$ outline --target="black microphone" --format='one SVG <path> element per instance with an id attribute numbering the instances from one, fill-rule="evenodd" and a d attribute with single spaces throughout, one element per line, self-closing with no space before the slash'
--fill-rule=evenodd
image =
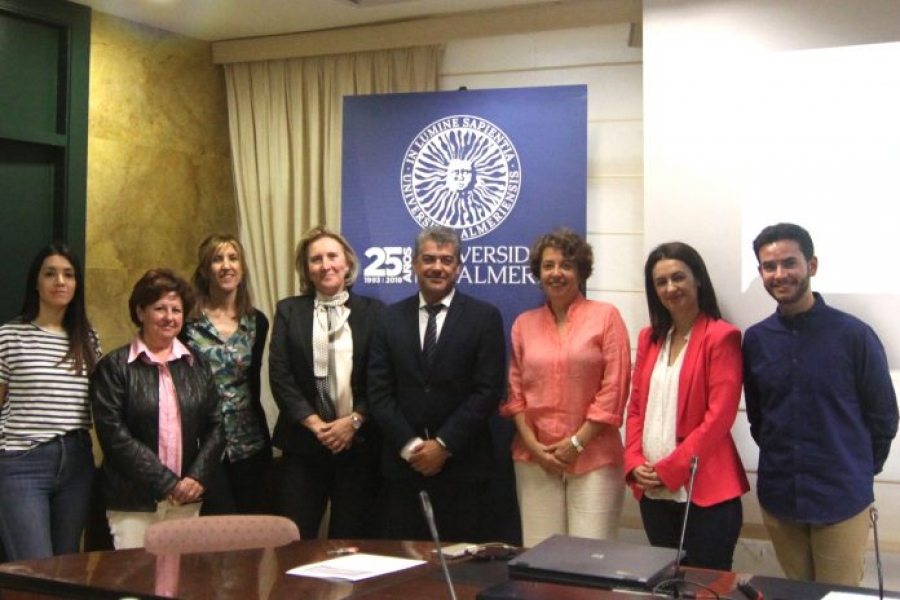
<path id="1" fill-rule="evenodd" d="M 699 457 L 695 455 L 691 457 L 690 470 L 690 475 L 686 491 L 687 496 L 680 534 L 680 538 L 677 550 L 674 574 L 675 579 L 682 577 L 681 568 L 682 555 L 684 554 L 684 544 L 689 514 L 696 474 L 698 469 Z"/>
<path id="2" fill-rule="evenodd" d="M 878 516 L 878 509 L 873 505 L 870 509 L 870 519 L 872 523 L 873 529 L 874 545 L 876 561 L 876 566 L 878 582 L 879 598 L 880 600 L 884 600 L 883 574 L 882 567 L 877 526 Z"/>
<path id="3" fill-rule="evenodd" d="M 421 490 L 419 494 L 424 515 L 432 536 L 443 572 L 445 580 L 447 584 L 451 600 L 457 600 L 451 577 L 446 562 L 442 549 L 438 533 L 432 505 L 427 491 Z"/>
<path id="4" fill-rule="evenodd" d="M 748 600 L 765 600 L 763 594 L 757 589 L 748 581 L 738 582 L 738 588 L 744 595 Z"/>

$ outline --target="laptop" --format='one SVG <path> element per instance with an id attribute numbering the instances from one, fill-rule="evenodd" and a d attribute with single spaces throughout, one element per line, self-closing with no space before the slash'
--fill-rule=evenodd
<path id="1" fill-rule="evenodd" d="M 513 579 L 537 581 L 594 587 L 640 589 L 649 590 L 662 580 L 673 576 L 678 555 L 676 550 L 617 541 L 554 535 L 508 562 L 509 575 Z"/>
<path id="2" fill-rule="evenodd" d="M 476 596 L 476 600 L 598 600 L 598 592 L 597 588 L 519 580 L 509 580 L 480 591 Z M 646 590 L 623 590 L 618 588 L 613 592 L 599 592 L 604 598 L 613 597 L 617 600 L 647 600 L 649 595 Z"/>

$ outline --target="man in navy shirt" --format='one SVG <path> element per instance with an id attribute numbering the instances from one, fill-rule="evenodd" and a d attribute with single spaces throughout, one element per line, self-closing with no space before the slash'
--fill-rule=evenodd
<path id="1" fill-rule="evenodd" d="M 764 228 L 752 243 L 765 289 L 778 302 L 776 313 L 747 330 L 743 343 L 745 398 L 751 433 L 760 450 L 757 489 L 764 520 L 780 563 L 789 578 L 858 586 L 863 574 L 863 562 L 870 524 L 874 476 L 882 470 L 898 426 L 898 407 L 883 346 L 872 329 L 855 317 L 826 305 L 820 294 L 811 291 L 810 280 L 818 266 L 810 234 L 798 225 L 782 223 Z"/>

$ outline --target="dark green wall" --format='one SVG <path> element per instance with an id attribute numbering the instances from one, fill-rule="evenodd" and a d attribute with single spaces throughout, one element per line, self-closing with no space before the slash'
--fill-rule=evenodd
<path id="1" fill-rule="evenodd" d="M 24 278 L 31 259 L 38 249 L 54 239 L 65 239 L 84 259 L 90 25 L 91 13 L 89 8 L 60 0 L 0 0 L 0 257 L 0 323 L 18 314 L 23 294 Z"/>

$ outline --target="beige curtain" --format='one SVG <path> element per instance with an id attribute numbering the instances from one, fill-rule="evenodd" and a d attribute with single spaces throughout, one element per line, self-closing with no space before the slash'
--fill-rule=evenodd
<path id="1" fill-rule="evenodd" d="M 276 301 L 297 292 L 293 263 L 294 248 L 304 231 L 315 225 L 324 224 L 336 230 L 340 230 L 342 107 L 344 95 L 432 91 L 437 90 L 441 52 L 439 45 L 413 48 L 339 55 L 225 65 L 231 147 L 238 208 L 240 238 L 245 247 L 253 288 L 255 305 L 272 318 Z M 273 415 L 271 399 L 264 397 L 267 412 Z"/>

